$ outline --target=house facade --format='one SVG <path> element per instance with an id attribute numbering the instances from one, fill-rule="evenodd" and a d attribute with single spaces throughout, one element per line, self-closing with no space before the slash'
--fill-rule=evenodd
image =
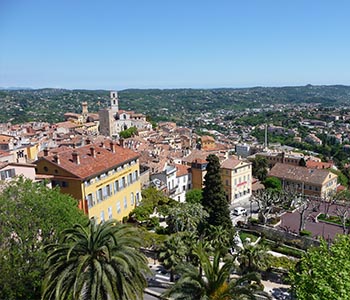
<path id="1" fill-rule="evenodd" d="M 120 221 L 132 211 L 141 199 L 140 169 L 139 166 L 138 154 L 129 149 L 122 148 L 111 142 L 108 147 L 104 144 L 90 144 L 74 149 L 71 148 L 57 149 L 53 152 L 44 151 L 44 155 L 37 162 L 37 174 L 52 175 L 52 187 L 59 186 L 62 193 L 69 194 L 77 200 L 79 206 L 89 217 L 101 222 L 112 218 Z"/>
<path id="2" fill-rule="evenodd" d="M 277 163 L 270 171 L 268 174 L 269 177 L 275 177 L 281 180 L 283 189 L 287 190 L 291 190 L 299 193 L 316 197 L 327 198 L 327 197 L 336 193 L 337 185 L 337 180 L 338 176 L 328 170 L 322 169 L 311 169 L 304 167 L 296 166 L 285 164 Z"/>
<path id="3" fill-rule="evenodd" d="M 221 176 L 224 188 L 226 192 L 227 198 L 231 203 L 241 200 L 245 199 L 249 199 L 252 193 L 252 163 L 244 161 L 233 158 L 228 158 L 222 162 L 221 167 Z"/>

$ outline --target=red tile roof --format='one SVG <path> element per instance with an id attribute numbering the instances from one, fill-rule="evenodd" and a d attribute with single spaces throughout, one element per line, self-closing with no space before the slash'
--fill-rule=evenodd
<path id="1" fill-rule="evenodd" d="M 230 158 L 226 159 L 226 160 L 222 162 L 221 167 L 221 168 L 230 169 L 231 169 L 231 170 L 236 168 L 241 162 L 240 160 L 232 158 Z"/>
<path id="2" fill-rule="evenodd" d="M 177 171 L 176 176 L 179 177 L 186 175 L 188 175 L 190 172 L 190 167 L 185 165 L 179 164 L 175 164 L 175 166 L 177 169 Z"/>
<path id="3" fill-rule="evenodd" d="M 332 174 L 330 171 L 322 169 L 311 169 L 304 167 L 296 166 L 287 164 L 277 163 L 270 171 L 267 176 L 277 177 L 281 179 L 283 178 L 287 180 L 291 180 L 295 181 L 311 183 L 316 184 L 321 184 Z M 336 176 L 332 175 L 333 177 Z"/>
<path id="4" fill-rule="evenodd" d="M 309 160 L 306 162 L 306 166 L 307 168 L 316 169 L 325 169 L 332 168 L 334 164 L 331 162 L 320 162 Z"/>
<path id="5" fill-rule="evenodd" d="M 77 177 L 83 179 L 95 174 L 98 174 L 113 168 L 131 160 L 137 159 L 140 155 L 129 149 L 123 148 L 114 144 L 115 150 L 114 154 L 110 148 L 106 148 L 96 144 L 90 144 L 75 149 L 69 148 L 61 149 L 57 151 L 58 149 L 51 151 L 50 155 L 41 157 L 40 160 L 46 160 L 56 165 Z M 76 152 L 79 158 L 80 163 L 78 164 L 73 161 L 73 152 Z M 54 158 L 55 154 L 52 154 L 56 151 L 59 158 L 59 164 L 56 163 Z M 92 156 L 90 148 L 93 147 L 95 152 L 95 157 Z"/>

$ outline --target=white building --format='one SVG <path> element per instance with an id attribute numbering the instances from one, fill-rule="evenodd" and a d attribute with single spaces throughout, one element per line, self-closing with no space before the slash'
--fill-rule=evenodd
<path id="1" fill-rule="evenodd" d="M 103 135 L 113 137 L 111 136 L 118 137 L 120 132 L 125 130 L 131 127 L 136 127 L 139 131 L 150 130 L 152 129 L 152 125 L 146 121 L 146 115 L 136 113 L 132 111 L 119 110 L 119 102 L 118 93 L 115 91 L 111 91 L 110 96 L 110 107 L 106 108 L 99 111 L 100 133 Z"/>

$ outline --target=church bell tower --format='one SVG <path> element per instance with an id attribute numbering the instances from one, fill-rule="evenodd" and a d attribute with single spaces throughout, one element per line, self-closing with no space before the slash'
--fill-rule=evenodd
<path id="1" fill-rule="evenodd" d="M 118 94 L 116 91 L 111 91 L 110 93 L 111 109 L 115 115 L 115 113 L 118 113 L 119 107 L 118 101 L 119 103 Z"/>

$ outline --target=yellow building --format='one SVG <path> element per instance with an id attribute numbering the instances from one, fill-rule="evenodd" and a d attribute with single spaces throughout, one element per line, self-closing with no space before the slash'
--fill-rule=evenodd
<path id="1" fill-rule="evenodd" d="M 59 186 L 62 193 L 69 194 L 78 200 L 79 206 L 90 218 L 94 218 L 100 222 L 113 218 L 119 220 L 130 213 L 141 199 L 141 191 L 138 154 L 129 149 L 122 148 L 111 142 L 107 147 L 103 144 L 98 145 L 94 144 L 90 144 L 74 149 L 70 148 L 56 149 L 50 152 L 44 150 L 44 155 L 37 162 L 37 174 L 52 175 L 52 186 Z"/>
<path id="2" fill-rule="evenodd" d="M 228 200 L 231 202 L 250 198 L 252 191 L 252 170 L 251 163 L 233 158 L 228 158 L 222 162 L 221 167 L 221 176 L 223 184 Z"/>

